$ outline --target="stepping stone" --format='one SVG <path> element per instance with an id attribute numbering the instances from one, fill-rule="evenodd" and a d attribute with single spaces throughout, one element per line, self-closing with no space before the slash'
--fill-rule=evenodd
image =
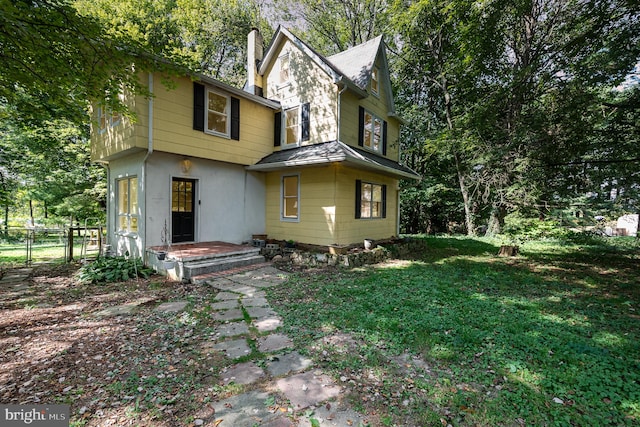
<path id="1" fill-rule="evenodd" d="M 100 317 L 107 317 L 123 315 L 129 315 L 134 313 L 138 309 L 138 305 L 128 304 L 124 304 L 126 305 L 121 305 L 109 307 L 95 314 Z"/>
<path id="2" fill-rule="evenodd" d="M 206 282 L 206 283 L 214 288 L 218 289 L 223 290 L 223 291 L 228 290 L 235 285 L 235 283 L 226 278 L 216 278 L 218 279 L 213 279 Z"/>
<path id="3" fill-rule="evenodd" d="M 133 302 L 125 304 L 109 307 L 95 314 L 101 317 L 108 317 L 122 315 L 128 315 L 132 314 L 138 310 L 142 306 L 151 302 L 155 301 L 156 298 L 144 297 L 146 298 L 141 298 Z"/>
<path id="4" fill-rule="evenodd" d="M 234 300 L 228 299 L 230 300 L 225 300 L 211 304 L 211 308 L 215 310 L 224 310 L 233 308 L 237 308 L 239 307 L 238 298 L 237 300 L 238 295 L 236 295 L 236 299 Z"/>
<path id="5" fill-rule="evenodd" d="M 284 414 L 279 411 L 274 412 L 268 404 L 274 398 L 269 393 L 262 391 L 253 391 L 243 394 L 237 395 L 221 401 L 213 403 L 215 414 L 215 420 L 210 424 L 219 427 L 253 427 L 257 425 L 264 427 L 289 427 L 295 425 L 287 418 L 287 414 Z"/>
<path id="6" fill-rule="evenodd" d="M 274 310 L 269 307 L 245 307 L 245 309 L 251 318 L 261 318 L 272 317 L 277 316 L 277 314 Z"/>
<path id="7" fill-rule="evenodd" d="M 258 329 L 259 332 L 269 332 L 277 330 L 283 323 L 281 318 L 277 316 L 272 316 L 268 317 L 265 317 L 257 319 L 253 322 L 254 326 Z"/>
<path id="8" fill-rule="evenodd" d="M 245 363 L 242 363 L 232 367 L 225 372 L 221 373 L 223 379 L 223 383 L 226 384 L 233 383 L 242 385 L 251 384 L 257 381 L 261 378 L 265 376 L 265 372 L 253 362 L 249 362 Z"/>
<path id="9" fill-rule="evenodd" d="M 269 304 L 265 297 L 251 297 L 242 299 L 242 305 L 246 307 L 259 307 L 268 306 Z"/>
<path id="10" fill-rule="evenodd" d="M 228 337 L 249 334 L 249 329 L 247 324 L 243 322 L 234 322 L 219 326 L 215 330 L 216 335 L 220 337 Z"/>
<path id="11" fill-rule="evenodd" d="M 298 426 L 305 427 L 310 427 L 312 426 L 310 418 L 312 418 L 318 421 L 320 427 L 349 426 L 356 426 L 369 425 L 368 421 L 361 415 L 340 402 L 336 401 L 327 405 L 323 405 L 314 409 L 313 413 L 309 418 L 301 419 Z"/>
<path id="12" fill-rule="evenodd" d="M 216 320 L 225 321 L 243 319 L 245 314 L 239 309 L 231 309 L 229 310 L 217 311 L 212 314 L 212 319 Z"/>
<path id="13" fill-rule="evenodd" d="M 209 348 L 211 348 L 214 350 L 224 352 L 227 357 L 231 359 L 236 359 L 250 354 L 251 350 L 247 343 L 246 339 L 237 339 L 235 340 L 226 341 L 215 344 Z"/>
<path id="14" fill-rule="evenodd" d="M 333 383 L 329 377 L 323 374 L 316 375 L 312 372 L 307 372 L 288 377 L 283 378 L 276 381 L 277 386 L 291 403 L 295 412 L 296 411 L 307 408 L 311 406 L 318 406 L 318 404 L 327 400 L 335 398 L 339 396 L 341 388 Z"/>
<path id="15" fill-rule="evenodd" d="M 290 338 L 283 334 L 272 334 L 265 337 L 258 338 L 258 345 L 259 351 L 264 352 L 275 352 L 283 349 L 292 347 L 293 343 Z"/>
<path id="16" fill-rule="evenodd" d="M 220 301 L 234 300 L 237 301 L 240 295 L 236 293 L 221 291 L 216 295 L 215 300 Z"/>
<path id="17" fill-rule="evenodd" d="M 158 312 L 169 313 L 175 313 L 180 312 L 184 310 L 189 303 L 186 301 L 175 301 L 171 302 L 168 302 L 161 304 L 154 309 Z"/>
<path id="18" fill-rule="evenodd" d="M 275 357 L 270 361 L 267 362 L 267 370 L 272 377 L 279 377 L 300 371 L 302 371 L 312 366 L 312 360 L 305 357 L 296 351 Z"/>

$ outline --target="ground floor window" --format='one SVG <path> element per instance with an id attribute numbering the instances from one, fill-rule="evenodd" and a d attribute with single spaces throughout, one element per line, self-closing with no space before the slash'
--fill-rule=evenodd
<path id="1" fill-rule="evenodd" d="M 118 219 L 118 230 L 126 232 L 138 232 L 138 181 L 137 177 L 129 177 L 127 178 L 117 180 L 117 197 Z"/>
<path id="2" fill-rule="evenodd" d="M 281 190 L 282 198 L 282 204 L 281 211 L 283 220 L 299 220 L 299 175 L 282 176 L 282 186 Z"/>
<path id="3" fill-rule="evenodd" d="M 356 218 L 386 218 L 386 185 L 367 182 L 356 180 Z"/>

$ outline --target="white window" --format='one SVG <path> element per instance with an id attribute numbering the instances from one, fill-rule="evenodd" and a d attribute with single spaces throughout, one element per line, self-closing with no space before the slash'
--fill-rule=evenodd
<path id="1" fill-rule="evenodd" d="M 118 230 L 122 232 L 138 232 L 138 181 L 137 177 L 129 177 L 127 178 L 117 180 L 117 186 Z"/>
<path id="2" fill-rule="evenodd" d="M 300 134 L 301 130 L 300 123 L 300 107 L 295 107 L 285 111 L 285 135 L 284 146 L 297 145 L 300 140 Z"/>
<path id="3" fill-rule="evenodd" d="M 364 116 L 363 142 L 363 146 L 374 151 L 380 151 L 382 146 L 383 121 L 379 118 L 367 111 L 365 111 Z"/>
<path id="4" fill-rule="evenodd" d="M 282 202 L 281 211 L 283 220 L 294 221 L 299 220 L 299 175 L 282 176 L 282 186 L 281 190 L 282 198 Z"/>
<path id="5" fill-rule="evenodd" d="M 372 70 L 371 81 L 371 91 L 374 95 L 378 95 L 379 93 L 379 72 L 378 68 L 374 66 Z"/>
<path id="6" fill-rule="evenodd" d="M 207 90 L 207 110 L 205 128 L 206 132 L 223 136 L 229 136 L 229 108 L 230 101 L 229 97 L 210 90 Z"/>
<path id="7" fill-rule="evenodd" d="M 290 58 L 289 54 L 279 57 L 280 65 L 279 82 L 281 85 L 289 83 L 290 77 Z"/>
<path id="8" fill-rule="evenodd" d="M 98 122 L 99 128 L 99 132 L 102 133 L 106 131 L 110 127 L 117 125 L 120 121 L 122 116 L 119 112 L 112 111 L 105 107 L 100 106 L 97 110 Z"/>
<path id="9" fill-rule="evenodd" d="M 384 194 L 382 185 L 363 182 L 361 184 L 360 218 L 383 218 L 383 198 Z"/>

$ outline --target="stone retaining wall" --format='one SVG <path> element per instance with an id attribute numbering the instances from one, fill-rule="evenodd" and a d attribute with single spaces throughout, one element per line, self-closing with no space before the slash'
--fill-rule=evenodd
<path id="1" fill-rule="evenodd" d="M 374 249 L 368 250 L 361 248 L 353 248 L 346 254 L 335 254 L 324 251 L 314 251 L 276 247 L 272 245 L 262 249 L 261 253 L 275 262 L 282 262 L 302 266 L 313 267 L 334 266 L 350 268 L 379 263 L 389 259 L 419 259 L 422 253 L 428 249 L 425 240 L 408 238 L 377 245 Z"/>

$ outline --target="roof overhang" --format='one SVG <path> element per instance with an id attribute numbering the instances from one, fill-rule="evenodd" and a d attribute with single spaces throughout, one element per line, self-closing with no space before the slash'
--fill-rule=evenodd
<path id="1" fill-rule="evenodd" d="M 422 178 L 414 171 L 409 168 L 391 160 L 369 153 L 364 150 L 351 147 L 339 141 L 332 141 L 325 143 L 283 150 L 274 153 L 264 158 L 257 163 L 246 167 L 246 169 L 254 171 L 274 171 L 288 168 L 321 166 L 333 163 L 343 163 L 352 167 L 372 171 L 397 178 L 418 180 Z"/>
<path id="2" fill-rule="evenodd" d="M 220 81 L 202 74 L 191 73 L 192 80 L 200 82 L 212 86 L 236 96 L 246 99 L 275 110 L 280 110 L 281 106 L 280 102 L 268 99 L 243 90 L 232 86 Z"/>

